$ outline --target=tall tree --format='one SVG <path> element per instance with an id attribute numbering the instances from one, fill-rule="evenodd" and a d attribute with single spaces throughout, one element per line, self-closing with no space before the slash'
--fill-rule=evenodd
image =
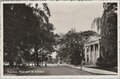
<path id="1" fill-rule="evenodd" d="M 91 31 L 77 32 L 73 29 L 71 30 L 62 37 L 60 43 L 61 41 L 59 51 L 58 55 L 59 55 L 61 59 L 72 64 L 78 65 L 81 64 L 82 59 L 84 59 L 84 43 L 88 38 L 90 36 L 96 34 L 95 32 Z"/>
<path id="2" fill-rule="evenodd" d="M 117 3 L 104 3 L 103 5 L 104 11 L 102 17 L 101 33 L 101 39 L 100 43 L 101 49 L 101 55 L 105 63 L 105 65 L 109 66 L 108 65 L 108 64 L 112 66 L 117 66 Z"/>
<path id="3" fill-rule="evenodd" d="M 102 19 L 101 17 L 98 17 L 94 19 L 91 25 L 92 30 L 93 28 L 97 28 L 95 29 L 98 34 L 99 34 L 101 29 Z"/>
<path id="4" fill-rule="evenodd" d="M 25 27 L 25 17 L 24 19 L 25 13 L 24 15 L 25 9 L 25 4 L 18 4 L 20 5 L 14 4 L 5 4 L 3 5 L 4 9 L 4 17 L 3 15 L 4 19 L 4 23 L 3 21 L 4 27 L 4 53 L 5 57 L 4 57 L 6 61 L 10 62 L 10 65 L 13 65 L 13 63 L 17 57 L 19 52 L 20 52 L 19 49 L 19 45 L 20 43 L 23 39 L 22 35 L 23 36 L 25 32 L 24 33 L 23 27 Z"/>
<path id="5" fill-rule="evenodd" d="M 18 60 L 19 55 L 21 55 L 21 59 L 22 58 L 28 61 L 30 59 L 23 55 L 32 55 L 35 61 L 35 63 L 36 61 L 38 66 L 40 58 L 39 60 L 40 55 L 46 55 L 54 51 L 55 37 L 53 30 L 54 30 L 53 24 L 49 23 L 49 14 L 45 14 L 44 11 L 38 8 L 38 4 L 36 4 L 36 7 L 31 7 L 30 5 L 22 4 L 4 4 L 4 57 L 5 59 L 3 60 L 10 62 L 10 65 L 13 65 L 13 63 L 17 58 Z M 32 50 L 34 51 L 31 51 Z"/>

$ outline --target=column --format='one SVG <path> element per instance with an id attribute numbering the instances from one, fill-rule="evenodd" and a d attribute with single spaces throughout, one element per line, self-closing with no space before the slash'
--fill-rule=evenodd
<path id="1" fill-rule="evenodd" d="M 95 63 L 97 60 L 97 56 L 98 50 L 98 46 L 99 45 L 95 44 Z"/>
<path id="2" fill-rule="evenodd" d="M 85 63 L 87 63 L 87 46 L 84 46 L 85 54 Z"/>
<path id="3" fill-rule="evenodd" d="M 95 43 L 93 46 L 92 56 L 93 60 L 92 58 L 94 64 L 96 62 L 95 51 Z"/>
<path id="4" fill-rule="evenodd" d="M 100 56 L 100 44 L 98 42 L 98 47 L 97 54 L 97 58 L 101 57 Z"/>
<path id="5" fill-rule="evenodd" d="M 91 49 L 90 45 L 88 46 L 89 52 L 88 50 L 89 58 L 89 63 L 91 63 Z"/>

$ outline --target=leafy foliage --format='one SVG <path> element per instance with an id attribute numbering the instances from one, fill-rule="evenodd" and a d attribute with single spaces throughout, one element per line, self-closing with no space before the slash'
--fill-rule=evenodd
<path id="1" fill-rule="evenodd" d="M 98 17 L 94 19 L 91 25 L 91 28 L 95 28 L 96 26 L 97 30 L 98 34 L 101 28 L 102 21 L 101 17 Z"/>
<path id="2" fill-rule="evenodd" d="M 54 51 L 55 39 L 55 35 L 53 31 L 54 29 L 53 24 L 49 23 L 49 21 L 50 11 L 48 7 L 47 4 L 43 3 L 46 9 L 45 11 L 42 10 L 38 8 L 38 4 L 36 4 L 36 7 L 30 7 L 30 5 L 22 4 L 4 4 L 4 61 L 10 62 L 12 66 L 13 64 L 13 62 L 20 58 L 26 60 L 24 61 L 29 61 L 33 59 L 34 59 L 35 63 L 36 61 L 38 66 L 39 64 L 39 60 L 42 55 L 42 60 L 45 60 L 45 55 L 47 58 L 47 54 L 49 54 Z M 46 13 L 45 13 L 46 11 L 48 12 Z"/>
<path id="3" fill-rule="evenodd" d="M 71 31 L 67 31 L 69 32 L 67 33 L 63 36 L 62 37 L 60 43 L 61 41 L 60 45 L 59 52 L 58 54 L 62 61 L 63 60 L 65 62 L 70 63 L 76 65 L 82 64 L 81 63 L 81 62 L 84 58 L 84 43 L 88 38 L 89 36 L 97 34 L 95 32 L 91 31 L 77 32 L 73 29 L 69 30 Z"/>
<path id="4" fill-rule="evenodd" d="M 102 16 L 101 32 L 101 39 L 100 43 L 101 49 L 101 53 L 102 61 L 106 63 L 102 64 L 108 66 L 108 65 L 113 66 L 117 66 L 117 11 L 116 13 L 117 9 L 117 3 L 104 3 L 103 8 L 104 6 L 104 12 Z"/>

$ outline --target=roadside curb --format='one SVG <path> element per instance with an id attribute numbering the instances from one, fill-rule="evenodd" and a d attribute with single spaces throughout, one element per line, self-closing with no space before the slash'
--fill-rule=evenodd
<path id="1" fill-rule="evenodd" d="M 94 74 L 105 75 L 118 75 L 118 73 L 110 71 L 98 69 L 88 68 L 83 66 L 82 69 L 84 71 L 89 72 Z M 71 65 L 65 64 L 65 66 L 67 66 L 78 69 L 80 69 L 82 68 Z"/>

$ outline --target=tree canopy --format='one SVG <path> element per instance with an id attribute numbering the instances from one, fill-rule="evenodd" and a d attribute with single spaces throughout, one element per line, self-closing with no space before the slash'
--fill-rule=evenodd
<path id="1" fill-rule="evenodd" d="M 110 63 L 111 61 L 111 65 L 117 65 L 117 11 L 116 13 L 117 9 L 117 3 L 104 3 L 103 8 L 104 6 L 104 12 L 102 16 L 102 20 L 101 31 L 101 42 L 100 42 L 102 51 L 102 53 L 103 51 L 102 56 L 104 60 L 105 61 Z"/>
<path id="2" fill-rule="evenodd" d="M 62 37 L 60 40 L 61 44 L 60 42 L 60 47 L 58 53 L 58 54 L 61 59 L 62 60 L 68 63 L 74 64 L 77 65 L 81 64 L 81 62 L 84 58 L 84 43 L 88 38 L 88 37 L 97 34 L 95 32 L 91 31 L 77 32 L 76 33 L 75 29 L 72 29 L 69 31 L 64 35 Z"/>
<path id="3" fill-rule="evenodd" d="M 19 58 L 29 61 L 28 60 L 30 61 L 30 58 L 34 58 L 35 62 L 38 62 L 35 64 L 39 65 L 39 58 L 41 54 L 42 56 L 42 60 L 44 56 L 46 56 L 54 51 L 54 47 L 56 39 L 55 40 L 55 35 L 53 31 L 54 29 L 54 27 L 52 23 L 49 23 L 50 11 L 47 4 L 45 3 L 43 3 L 43 5 L 44 9 L 42 11 L 38 6 L 38 4 L 35 5 L 35 7 L 31 7 L 30 5 L 24 4 L 4 4 L 4 61 L 10 62 L 11 65 L 13 65 L 13 62 L 17 60 Z M 31 57 L 28 57 L 29 56 Z"/>
<path id="4" fill-rule="evenodd" d="M 112 66 L 117 66 L 117 3 L 104 3 L 103 6 L 104 10 L 102 16 L 102 17 L 95 18 L 93 21 L 92 26 L 92 27 L 96 25 L 97 28 L 100 32 L 101 39 L 100 42 L 101 55 L 100 60 L 98 63 L 104 66 L 109 66 L 107 65 Z"/>

